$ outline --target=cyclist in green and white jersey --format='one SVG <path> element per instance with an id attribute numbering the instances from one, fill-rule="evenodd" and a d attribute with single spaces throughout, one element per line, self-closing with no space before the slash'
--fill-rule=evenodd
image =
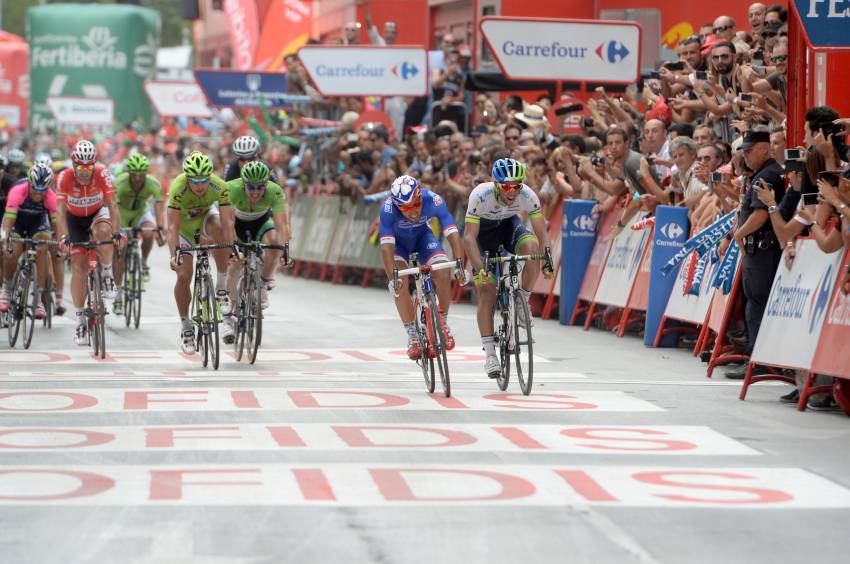
<path id="1" fill-rule="evenodd" d="M 200 233 L 202 243 L 232 243 L 234 239 L 234 228 L 233 213 L 225 181 L 213 173 L 213 166 L 208 156 L 199 151 L 194 151 L 184 160 L 183 167 L 184 173 L 176 177 L 171 184 L 167 208 L 168 231 L 167 240 L 171 257 L 170 266 L 177 274 L 174 293 L 181 321 L 181 333 L 182 349 L 185 354 L 193 354 L 195 349 L 192 325 L 189 315 L 193 269 L 193 258 L 186 254 L 178 265 L 178 248 L 192 248 L 195 244 L 195 234 Z M 229 251 L 225 248 L 211 251 L 216 265 L 217 272 L 216 293 L 223 312 L 230 308 L 225 285 Z"/>
<path id="2" fill-rule="evenodd" d="M 147 174 L 150 164 L 148 158 L 138 153 L 131 156 L 126 162 L 126 171 L 115 177 L 114 186 L 120 214 L 122 228 L 154 228 L 163 226 L 163 196 L 161 184 L 156 178 Z M 150 278 L 148 258 L 152 248 L 154 237 L 152 232 L 142 232 L 143 279 L 148 282 Z M 122 253 L 114 263 L 116 280 L 122 280 L 124 268 L 124 257 Z M 123 311 L 123 296 L 120 284 L 113 305 L 114 312 L 120 315 Z M 159 244 L 165 244 L 160 237 Z M 149 205 L 153 201 L 153 208 Z"/>
<path id="3" fill-rule="evenodd" d="M 227 182 L 230 202 L 235 214 L 235 230 L 237 238 L 244 242 L 259 242 L 270 244 L 284 245 L 289 239 L 289 230 L 284 190 L 277 184 L 269 180 L 270 172 L 269 167 L 261 161 L 250 161 L 241 168 L 240 178 Z M 274 273 L 283 252 L 279 250 L 266 249 L 263 254 L 261 297 L 262 309 L 269 307 L 268 291 L 273 288 Z M 232 297 L 240 275 L 241 263 L 232 260 L 228 271 L 227 288 Z M 228 312 L 224 317 L 223 339 L 226 344 L 231 344 L 234 338 L 233 333 L 232 318 Z"/>

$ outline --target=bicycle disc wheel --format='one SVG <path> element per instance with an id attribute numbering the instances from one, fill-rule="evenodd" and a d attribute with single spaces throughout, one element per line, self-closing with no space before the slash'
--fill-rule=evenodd
<path id="1" fill-rule="evenodd" d="M 134 263 L 134 280 L 133 289 L 134 295 L 133 318 L 134 328 L 138 329 L 140 324 L 140 317 L 142 306 L 143 280 L 141 257 L 138 253 L 136 253 Z"/>
<path id="2" fill-rule="evenodd" d="M 416 331 L 419 336 L 422 351 L 420 357 L 416 362 L 421 368 L 426 385 L 426 388 L 429 393 L 434 393 L 435 387 L 434 360 L 428 356 L 427 337 L 427 322 L 426 320 L 427 310 L 420 305 L 417 300 L 416 306 L 415 325 Z"/>
<path id="3" fill-rule="evenodd" d="M 10 303 L 7 314 L 9 334 L 9 346 L 14 347 L 17 341 L 19 335 L 22 318 L 25 314 L 26 302 L 26 297 L 29 284 L 29 277 L 19 271 L 14 274 Z"/>
<path id="4" fill-rule="evenodd" d="M 207 342 L 213 367 L 216 371 L 219 367 L 220 359 L 219 327 L 220 317 L 217 303 L 215 297 L 215 291 L 210 274 L 206 274 L 204 278 L 204 282 L 206 286 L 205 295 L 207 306 L 208 317 L 207 324 Z"/>
<path id="5" fill-rule="evenodd" d="M 38 290 L 36 281 L 38 280 L 36 267 L 34 266 L 31 274 L 33 282 L 30 283 L 29 295 L 24 295 L 25 299 L 29 302 L 24 309 L 22 322 L 24 331 L 22 336 L 23 340 L 23 345 L 25 349 L 29 348 L 31 344 L 36 320 L 35 316 L 35 312 L 39 302 L 40 293 Z"/>
<path id="6" fill-rule="evenodd" d="M 515 371 L 523 394 L 527 396 L 531 391 L 533 379 L 533 342 L 531 324 L 531 315 L 528 304 L 519 292 L 513 295 L 515 313 L 514 320 L 514 357 Z"/>
<path id="7" fill-rule="evenodd" d="M 451 393 L 451 387 L 449 370 L 447 360 L 447 355 L 445 339 L 441 318 L 436 299 L 436 295 L 432 293 L 428 295 L 430 315 L 431 315 L 431 327 L 432 333 L 431 338 L 433 345 L 436 361 L 445 397 L 450 397 Z"/>
<path id="8" fill-rule="evenodd" d="M 254 364 L 257 356 L 258 349 L 262 335 L 262 320 L 261 283 L 259 272 L 255 271 L 252 277 L 249 287 L 249 293 L 250 297 L 248 313 L 249 317 L 248 344 L 249 363 Z"/>
<path id="9" fill-rule="evenodd" d="M 501 370 L 501 374 L 496 378 L 498 387 L 502 392 L 507 389 L 510 377 L 511 363 L 511 340 L 513 339 L 511 317 L 512 316 L 510 308 L 500 310 L 502 321 L 497 333 L 498 339 Z"/>

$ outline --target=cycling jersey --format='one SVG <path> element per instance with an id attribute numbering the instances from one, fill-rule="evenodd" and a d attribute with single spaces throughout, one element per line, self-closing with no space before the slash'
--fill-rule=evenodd
<path id="1" fill-rule="evenodd" d="M 131 187 L 129 173 L 124 172 L 117 175 L 114 183 L 114 187 L 121 217 L 121 223 L 123 227 L 130 227 L 135 225 L 138 219 L 148 212 L 148 204 L 151 199 L 155 202 L 161 202 L 163 198 L 162 186 L 158 180 L 150 175 L 146 175 L 143 186 L 137 191 Z"/>
<path id="2" fill-rule="evenodd" d="M 44 196 L 41 202 L 35 203 L 30 196 L 30 187 L 26 181 L 15 185 L 9 192 L 4 217 L 16 219 L 11 231 L 25 237 L 31 237 L 37 233 L 51 231 L 51 223 L 55 221 L 57 196 L 52 190 L 43 191 Z"/>
<path id="3" fill-rule="evenodd" d="M 500 190 L 493 181 L 477 185 L 470 195 L 466 217 L 466 222 L 479 223 L 481 232 L 498 228 L 501 223 L 508 221 L 519 213 L 526 212 L 533 218 L 542 216 L 542 208 L 538 197 L 529 186 L 522 184 L 519 194 L 511 203 L 504 202 L 499 195 Z"/>
<path id="4" fill-rule="evenodd" d="M 422 207 L 420 216 L 415 222 L 407 219 L 389 197 L 384 202 L 380 216 L 380 237 L 381 244 L 395 244 L 395 258 L 407 262 L 411 252 L 416 252 L 422 264 L 427 264 L 433 262 L 438 258 L 446 258 L 442 247 L 432 231 L 429 222 L 435 218 L 439 221 L 442 231 L 445 236 L 458 232 L 454 219 L 445 202 L 439 195 L 427 190 L 422 190 Z"/>
<path id="5" fill-rule="evenodd" d="M 229 195 L 226 182 L 214 174 L 210 176 L 208 187 L 202 196 L 198 196 L 191 190 L 185 174 L 181 174 L 172 181 L 169 190 L 168 208 L 180 210 L 181 216 L 180 233 L 185 236 L 188 240 L 192 240 L 196 232 L 202 231 L 204 220 L 208 213 L 215 205 L 222 206 L 230 205 Z"/>
<path id="6" fill-rule="evenodd" d="M 78 217 L 89 217 L 94 215 L 102 208 L 105 199 L 114 196 L 112 176 L 108 169 L 102 165 L 97 164 L 92 174 L 91 180 L 88 185 L 80 185 L 76 179 L 74 169 L 67 169 L 61 172 L 57 181 L 57 202 L 66 202 L 68 214 Z"/>

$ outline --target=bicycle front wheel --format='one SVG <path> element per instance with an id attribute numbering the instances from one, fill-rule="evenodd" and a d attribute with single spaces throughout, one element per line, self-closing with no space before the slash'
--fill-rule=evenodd
<path id="1" fill-rule="evenodd" d="M 193 288 L 192 309 L 192 319 L 194 324 L 195 334 L 195 350 L 202 358 L 202 366 L 207 367 L 209 362 L 208 343 L 205 319 L 207 318 L 206 309 L 206 301 L 204 297 L 204 290 L 200 279 L 196 275 Z"/>
<path id="2" fill-rule="evenodd" d="M 429 307 L 431 318 L 431 340 L 440 377 L 445 397 L 450 397 L 451 393 L 451 387 L 446 348 L 445 335 L 440 314 L 437 303 L 436 297 L 433 293 L 428 295 Z"/>
<path id="3" fill-rule="evenodd" d="M 531 392 L 533 377 L 533 342 L 531 324 L 531 315 L 528 304 L 521 294 L 518 292 L 513 295 L 514 307 L 514 349 L 513 354 L 516 374 L 523 394 L 527 396 Z"/>
<path id="4" fill-rule="evenodd" d="M 7 314 L 9 335 L 9 346 L 14 347 L 19 336 L 22 319 L 25 315 L 26 303 L 28 291 L 30 283 L 30 278 L 26 273 L 19 270 L 14 275 L 10 302 Z"/>
<path id="5" fill-rule="evenodd" d="M 133 288 L 134 285 L 133 256 L 132 252 L 127 252 L 125 262 L 125 267 L 122 285 L 122 289 L 124 304 L 124 310 L 123 314 L 126 327 L 130 327 L 133 314 L 134 301 Z"/>
<path id="6" fill-rule="evenodd" d="M 249 286 L 249 307 L 247 308 L 248 318 L 248 326 L 247 335 L 249 360 L 251 364 L 255 363 L 259 346 L 262 336 L 262 312 L 261 289 L 262 282 L 258 271 L 254 271 Z"/>
<path id="7" fill-rule="evenodd" d="M 29 291 L 29 295 L 24 295 L 25 300 L 29 302 L 24 309 L 22 318 L 23 328 L 23 347 L 28 350 L 31 344 L 36 320 L 35 313 L 38 306 L 40 295 L 36 281 L 38 280 L 36 268 L 34 264 L 31 273 L 31 279 Z"/>
<path id="8" fill-rule="evenodd" d="M 501 324 L 497 333 L 501 370 L 501 374 L 496 378 L 498 387 L 502 392 L 507 389 L 510 377 L 511 365 L 511 356 L 513 348 L 513 318 L 515 314 L 510 304 L 507 308 L 500 306 Z"/>
<path id="9" fill-rule="evenodd" d="M 416 362 L 421 368 L 428 392 L 433 393 L 435 389 L 435 380 L 434 361 L 428 353 L 428 343 L 427 322 L 428 310 L 420 304 L 417 299 L 415 310 L 415 328 L 420 341 L 421 351 L 420 357 Z"/>
<path id="10" fill-rule="evenodd" d="M 245 294 L 245 276 L 239 282 L 232 309 L 232 318 L 234 326 L 234 341 L 235 355 L 237 362 L 241 361 L 243 355 L 246 337 L 246 328 L 247 316 L 246 312 L 247 304 L 244 298 Z"/>
<path id="11" fill-rule="evenodd" d="M 143 280 L 141 255 L 138 250 L 134 255 L 133 282 L 133 295 L 134 299 L 133 312 L 133 320 L 134 328 L 138 329 L 140 324 L 140 317 L 142 306 Z"/>
<path id="12" fill-rule="evenodd" d="M 105 330 L 105 318 L 106 308 L 103 300 L 102 287 L 102 280 L 99 271 L 95 271 L 90 275 L 91 285 L 91 300 L 90 307 L 94 314 L 92 320 L 94 325 L 91 328 L 94 340 L 94 346 L 95 356 L 99 356 L 103 359 L 106 355 Z"/>
<path id="13" fill-rule="evenodd" d="M 205 320 L 207 339 L 207 343 L 213 367 L 216 371 L 219 367 L 220 359 L 219 326 L 220 316 L 217 302 L 215 296 L 215 289 L 210 275 L 206 274 L 204 278 L 207 319 Z"/>

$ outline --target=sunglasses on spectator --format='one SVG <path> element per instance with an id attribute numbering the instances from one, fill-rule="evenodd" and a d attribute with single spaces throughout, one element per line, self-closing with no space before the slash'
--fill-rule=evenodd
<path id="1" fill-rule="evenodd" d="M 244 185 L 246 190 L 251 191 L 258 191 L 262 190 L 266 188 L 266 184 L 265 182 L 257 183 L 247 183 L 247 181 Z"/>
<path id="2" fill-rule="evenodd" d="M 506 192 L 513 192 L 518 190 L 521 188 L 522 184 L 518 182 L 502 182 L 498 184 L 501 189 Z"/>
<path id="3" fill-rule="evenodd" d="M 717 34 L 729 29 L 731 29 L 735 26 L 731 25 L 726 25 L 728 26 L 721 26 L 713 28 L 714 33 Z"/>
<path id="4" fill-rule="evenodd" d="M 703 155 L 705 156 L 698 156 L 696 157 L 696 161 L 701 162 L 708 162 L 712 160 L 712 157 L 707 155 Z"/>
<path id="5" fill-rule="evenodd" d="M 778 31 L 764 31 L 760 33 L 763 38 L 774 37 L 778 35 Z"/>
<path id="6" fill-rule="evenodd" d="M 209 182 L 209 177 L 191 177 L 189 178 L 188 179 L 189 183 L 197 185 L 203 184 Z"/>
<path id="7" fill-rule="evenodd" d="M 76 164 L 74 168 L 78 171 L 93 171 L 95 166 L 94 164 Z"/>
<path id="8" fill-rule="evenodd" d="M 772 57 L 772 61 L 775 63 L 787 61 L 788 55 L 778 55 Z"/>

